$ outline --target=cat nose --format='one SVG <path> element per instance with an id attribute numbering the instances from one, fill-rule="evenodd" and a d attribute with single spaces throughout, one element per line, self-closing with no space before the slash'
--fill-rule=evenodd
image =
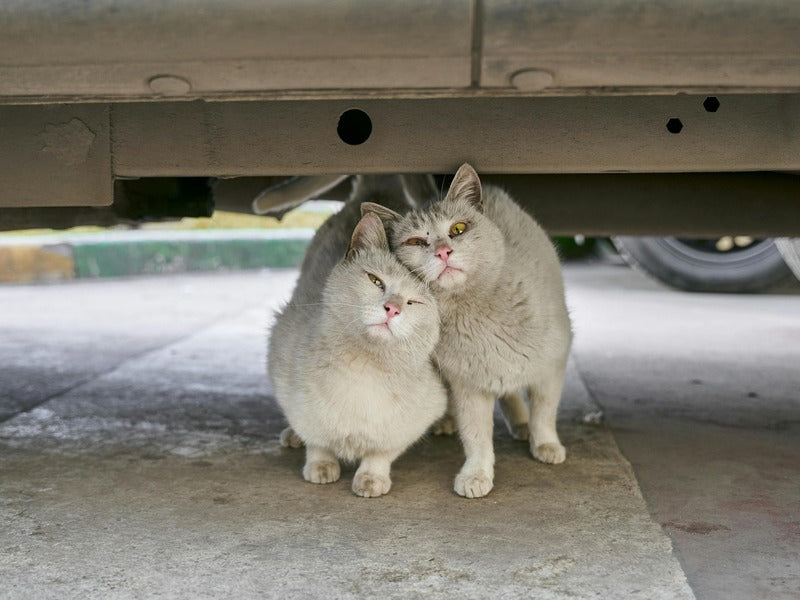
<path id="1" fill-rule="evenodd" d="M 400 313 L 399 307 L 395 304 L 391 302 L 387 302 L 384 306 L 387 313 L 387 319 L 390 319 L 396 315 Z"/>
<path id="2" fill-rule="evenodd" d="M 449 256 L 452 252 L 451 248 L 445 245 L 440 247 L 435 250 L 435 255 L 439 257 L 443 262 L 447 262 Z"/>

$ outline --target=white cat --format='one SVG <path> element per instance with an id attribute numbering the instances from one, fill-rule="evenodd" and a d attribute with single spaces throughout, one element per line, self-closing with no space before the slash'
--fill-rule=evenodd
<path id="1" fill-rule="evenodd" d="M 544 230 L 502 190 L 488 186 L 483 190 L 476 172 L 467 163 L 459 169 L 444 200 L 403 215 L 388 209 L 366 203 L 361 208 L 377 212 L 391 230 L 390 243 L 399 260 L 430 285 L 439 303 L 442 333 L 434 355 L 451 391 L 452 409 L 467 458 L 456 478 L 454 488 L 458 494 L 470 498 L 486 496 L 494 485 L 494 454 L 492 438 L 494 400 L 498 397 L 511 433 L 519 439 L 529 439 L 532 455 L 545 463 L 562 463 L 566 452 L 556 432 L 556 418 L 572 334 L 564 296 L 564 288 L 558 257 Z M 531 401 L 529 410 L 520 393 L 526 389 Z"/>
<path id="2" fill-rule="evenodd" d="M 370 497 L 386 494 L 391 488 L 390 469 L 392 461 L 414 442 L 444 413 L 447 401 L 444 386 L 430 359 L 439 335 L 439 316 L 436 302 L 426 285 L 410 274 L 390 251 L 383 224 L 375 214 L 366 213 L 354 229 L 345 257 L 331 268 L 330 262 L 349 220 L 348 214 L 334 216 L 312 243 L 292 299 L 277 317 L 269 342 L 268 367 L 278 401 L 291 426 L 281 435 L 283 445 L 306 445 L 305 480 L 316 483 L 331 483 L 340 477 L 339 459 L 360 462 L 351 486 L 356 495 Z"/>

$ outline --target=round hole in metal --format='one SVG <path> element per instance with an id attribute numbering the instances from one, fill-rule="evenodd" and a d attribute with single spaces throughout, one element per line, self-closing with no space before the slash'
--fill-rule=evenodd
<path id="1" fill-rule="evenodd" d="M 340 115 L 337 127 L 337 132 L 340 139 L 344 142 L 350 145 L 360 145 L 367 141 L 372 132 L 372 122 L 368 114 L 362 110 L 353 108 L 355 109 L 349 109 Z"/>

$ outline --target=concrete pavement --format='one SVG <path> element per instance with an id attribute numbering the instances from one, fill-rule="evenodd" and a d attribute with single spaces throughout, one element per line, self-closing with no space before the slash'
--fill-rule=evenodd
<path id="1" fill-rule="evenodd" d="M 628 270 L 572 266 L 565 270 L 576 331 L 575 353 L 584 381 L 604 411 L 618 444 L 635 471 L 652 516 L 671 537 L 691 585 L 699 598 L 800 598 L 800 296 L 796 286 L 779 295 L 721 295 L 672 292 Z"/>
<path id="2" fill-rule="evenodd" d="M 577 334 L 560 423 L 569 459 L 560 467 L 538 464 L 497 425 L 497 487 L 488 498 L 471 502 L 453 495 L 451 481 L 463 458 L 457 439 L 427 437 L 394 465 L 392 493 L 378 500 L 357 499 L 349 490 L 352 468 L 336 484 L 316 487 L 301 480 L 302 452 L 278 448 L 276 435 L 284 423 L 271 398 L 263 368 L 267 313 L 290 293 L 295 271 L 180 276 L 0 288 L 0 376 L 4 422 L 0 426 L 0 581 L 10 598 L 119 597 L 310 597 L 691 598 L 685 575 L 699 597 L 796 597 L 800 583 L 788 565 L 797 563 L 796 495 L 799 404 L 793 367 L 800 357 L 798 298 L 793 296 L 729 297 L 687 295 L 661 289 L 624 268 L 568 265 L 565 270 Z M 607 411 L 607 426 L 585 425 L 580 419 L 599 405 Z M 737 518 L 754 507 L 750 492 L 763 500 L 762 521 Z M 693 340 L 680 337 L 685 313 L 699 330 Z M 687 346 L 723 335 L 711 352 Z M 774 343 L 755 343 L 766 321 Z M 719 426 L 719 411 L 738 424 L 734 427 Z M 767 353 L 753 368 L 752 347 Z M 726 459 L 706 460 L 711 445 Z M 724 503 L 736 488 L 738 504 Z M 617 439 L 636 469 L 618 452 Z M 761 551 L 773 560 L 755 560 Z M 731 319 L 742 325 L 731 333 Z"/>

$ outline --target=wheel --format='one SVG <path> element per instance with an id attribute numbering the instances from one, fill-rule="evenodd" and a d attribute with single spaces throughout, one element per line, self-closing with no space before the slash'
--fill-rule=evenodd
<path id="1" fill-rule="evenodd" d="M 614 237 L 612 241 L 620 254 L 630 266 L 638 269 L 666 284 L 685 291 L 708 292 L 757 292 L 767 290 L 787 280 L 792 276 L 772 238 L 756 239 L 743 236 L 728 236 L 715 239 L 693 239 L 670 237 L 663 238 L 647 237 Z"/>
<path id="2" fill-rule="evenodd" d="M 778 249 L 782 255 L 786 264 L 799 281 L 800 279 L 800 238 L 782 238 L 774 240 Z"/>

